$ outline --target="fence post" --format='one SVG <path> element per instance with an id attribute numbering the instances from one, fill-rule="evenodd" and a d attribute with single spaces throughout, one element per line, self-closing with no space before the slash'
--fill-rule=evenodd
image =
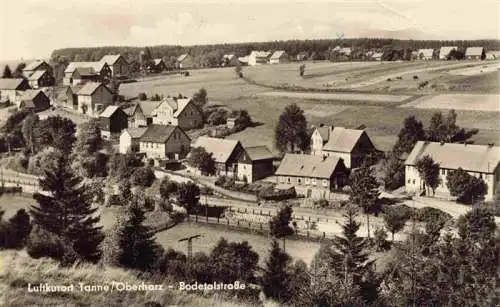
<path id="1" fill-rule="evenodd" d="M 249 220 L 248 225 L 248 227 L 251 228 L 251 222 Z"/>

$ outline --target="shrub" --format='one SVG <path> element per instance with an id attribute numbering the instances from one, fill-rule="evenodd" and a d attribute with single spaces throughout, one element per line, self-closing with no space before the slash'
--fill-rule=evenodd
<path id="1" fill-rule="evenodd" d="M 146 93 L 142 92 L 138 94 L 138 96 L 139 100 L 143 101 L 147 100 L 147 96 Z"/>
<path id="2" fill-rule="evenodd" d="M 28 173 L 36 175 L 43 175 L 45 170 L 49 169 L 55 165 L 55 161 L 63 154 L 56 150 L 51 147 L 47 147 L 29 159 L 27 170 Z"/>
<path id="3" fill-rule="evenodd" d="M 431 207 L 424 207 L 419 209 L 418 209 L 417 213 L 416 218 L 418 221 L 423 222 L 442 221 L 446 223 L 448 221 L 452 219 L 451 215 L 441 210 Z"/>
<path id="4" fill-rule="evenodd" d="M 319 199 L 321 200 L 314 201 L 314 206 L 317 207 L 324 208 L 328 208 L 330 204 L 329 203 L 326 199 Z"/>
<path id="5" fill-rule="evenodd" d="M 259 193 L 259 197 L 264 200 L 269 200 L 280 201 L 298 197 L 297 196 L 297 194 L 294 188 L 290 188 L 292 189 L 274 191 L 273 189 L 269 189 L 262 191 Z"/>
<path id="6" fill-rule="evenodd" d="M 419 83 L 418 88 L 421 89 L 427 86 L 429 83 L 428 81 L 423 81 Z"/>
<path id="7" fill-rule="evenodd" d="M 420 78 L 416 75 L 414 75 L 413 78 L 414 80 L 418 80 Z"/>
<path id="8" fill-rule="evenodd" d="M 133 185 L 146 187 L 150 187 L 153 183 L 156 178 L 154 174 L 154 171 L 149 167 L 141 167 L 134 170 L 134 171 L 131 178 L 131 182 Z"/>
<path id="9" fill-rule="evenodd" d="M 387 232 L 384 228 L 378 227 L 377 227 L 374 232 L 374 243 L 377 251 L 385 251 L 389 249 L 390 249 L 390 243 L 387 239 L 388 235 L 387 236 Z"/>
<path id="10" fill-rule="evenodd" d="M 392 81 L 392 79 L 391 78 L 387 78 L 386 82 L 387 81 Z"/>
<path id="11" fill-rule="evenodd" d="M 70 244 L 65 243 L 61 238 L 35 225 L 28 238 L 26 248 L 27 252 L 31 257 L 36 259 L 44 257 L 52 258 L 60 261 L 64 264 L 71 263 L 77 258 L 76 253 L 70 248 Z"/>
<path id="12" fill-rule="evenodd" d="M 403 77 L 399 76 L 397 77 L 396 78 L 396 79 L 401 80 L 403 79 L 401 78 Z"/>

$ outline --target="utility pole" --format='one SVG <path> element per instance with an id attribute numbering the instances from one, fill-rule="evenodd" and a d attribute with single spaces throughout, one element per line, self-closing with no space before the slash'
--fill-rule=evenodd
<path id="1" fill-rule="evenodd" d="M 186 274 L 187 276 L 190 272 L 191 263 L 192 259 L 192 240 L 201 237 L 201 235 L 194 235 L 192 236 L 183 238 L 177 241 L 180 242 L 187 241 L 187 253 L 186 270 Z"/>

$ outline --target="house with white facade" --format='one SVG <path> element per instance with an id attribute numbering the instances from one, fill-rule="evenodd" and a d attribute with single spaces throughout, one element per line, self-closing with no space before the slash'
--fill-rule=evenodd
<path id="1" fill-rule="evenodd" d="M 266 51 L 252 51 L 248 57 L 248 65 L 253 66 L 265 64 L 268 64 L 271 53 Z"/>
<path id="2" fill-rule="evenodd" d="M 289 63 L 289 57 L 287 53 L 283 50 L 278 50 L 280 51 L 275 51 L 271 56 L 269 60 L 269 63 L 272 64 Z"/>
<path id="3" fill-rule="evenodd" d="M 497 188 L 500 177 L 500 147 L 492 145 L 480 145 L 418 141 L 405 162 L 405 184 L 406 192 L 420 194 L 423 190 L 423 182 L 416 167 L 417 162 L 428 154 L 440 167 L 439 174 L 440 184 L 435 191 L 437 196 L 451 198 L 447 185 L 446 177 L 450 171 L 454 171 L 460 168 L 468 172 L 471 175 L 483 179 L 487 186 L 487 193 L 485 196 L 485 201 L 492 201 L 498 192 Z"/>
<path id="4" fill-rule="evenodd" d="M 152 112 L 152 116 L 153 124 L 164 125 L 172 125 L 181 127 L 184 130 L 188 130 L 203 127 L 203 114 L 201 109 L 195 105 L 191 98 L 165 98 Z"/>
<path id="5" fill-rule="evenodd" d="M 445 60 L 449 59 L 450 54 L 453 50 L 457 51 L 458 49 L 458 47 L 456 46 L 444 46 L 440 48 L 439 55 L 439 59 L 441 60 Z"/>
<path id="6" fill-rule="evenodd" d="M 417 52 L 417 59 L 420 60 L 431 60 L 433 59 L 434 49 L 419 49 Z"/>

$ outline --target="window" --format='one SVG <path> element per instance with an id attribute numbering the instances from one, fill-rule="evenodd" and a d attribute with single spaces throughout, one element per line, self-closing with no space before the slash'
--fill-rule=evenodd
<path id="1" fill-rule="evenodd" d="M 407 183 L 410 184 L 411 183 L 411 179 L 408 179 Z"/>
<path id="2" fill-rule="evenodd" d="M 297 180 L 298 184 L 301 184 L 301 178 L 298 178 Z"/>
<path id="3" fill-rule="evenodd" d="M 323 186 L 326 186 L 324 187 L 328 186 L 328 180 L 323 180 Z"/>
<path id="4" fill-rule="evenodd" d="M 305 182 L 306 184 L 310 184 L 310 178 L 305 178 Z"/>
<path id="5" fill-rule="evenodd" d="M 479 174 L 479 175 L 480 180 L 481 179 L 483 178 L 482 173 Z"/>
<path id="6" fill-rule="evenodd" d="M 290 183 L 290 177 L 288 177 L 287 180 L 288 183 Z"/>
<path id="7" fill-rule="evenodd" d="M 414 180 L 413 178 L 413 184 L 417 183 L 416 182 L 415 178 Z"/>
<path id="8" fill-rule="evenodd" d="M 313 178 L 311 181 L 312 185 L 316 185 L 316 179 Z"/>
<path id="9" fill-rule="evenodd" d="M 444 169 L 442 169 L 442 175 L 446 175 L 446 170 Z"/>

